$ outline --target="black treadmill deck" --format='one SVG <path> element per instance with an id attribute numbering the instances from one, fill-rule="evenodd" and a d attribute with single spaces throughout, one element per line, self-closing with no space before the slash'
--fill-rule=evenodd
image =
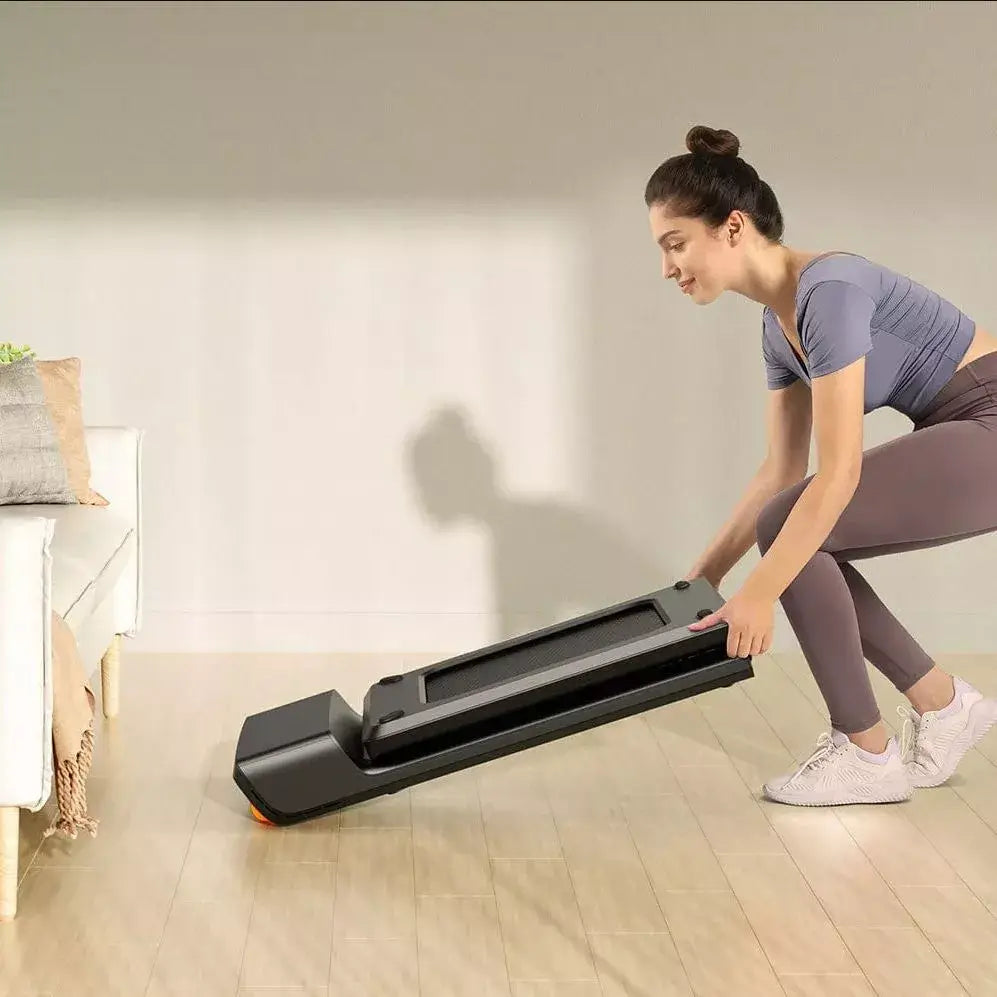
<path id="1" fill-rule="evenodd" d="M 693 634 L 687 624 L 722 605 L 722 599 L 705 580 L 699 579 L 575 620 L 377 683 L 367 692 L 364 716 L 358 715 L 334 689 L 247 717 L 238 738 L 233 775 L 238 787 L 264 818 L 278 825 L 293 824 L 551 740 L 752 677 L 751 659 L 726 656 L 726 623 Z M 460 676 L 460 666 L 491 668 L 496 661 L 516 662 L 516 649 L 544 646 L 543 668 L 511 667 L 506 682 L 503 669 L 492 672 L 482 688 Z M 370 723 L 367 715 L 401 700 L 411 709 L 408 726 Z M 621 624 L 630 634 L 615 631 L 609 647 L 580 646 L 583 630 Z M 425 697 L 428 688 L 445 689 L 447 696 Z M 371 757 L 370 747 L 384 748 L 384 758 Z M 559 653 L 574 640 L 575 657 Z M 660 626 L 646 615 L 650 607 L 657 616 Z"/>
<path id="2" fill-rule="evenodd" d="M 704 592 L 702 586 L 684 585 L 665 589 L 399 675 L 387 676 L 369 688 L 364 700 L 361 739 L 365 754 L 373 761 L 413 754 L 498 718 L 546 703 L 552 705 L 569 693 L 606 683 L 653 666 L 665 671 L 680 669 L 691 655 L 712 650 L 727 636 L 714 629 L 692 634 L 686 627 L 702 612 L 715 608 L 718 597 Z"/>

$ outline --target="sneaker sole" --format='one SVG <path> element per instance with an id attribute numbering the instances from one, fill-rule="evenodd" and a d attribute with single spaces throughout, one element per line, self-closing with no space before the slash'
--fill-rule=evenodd
<path id="1" fill-rule="evenodd" d="M 826 796 L 798 795 L 777 790 L 763 789 L 763 795 L 770 801 L 800 806 L 818 807 L 825 806 L 839 806 L 857 804 L 880 804 L 904 802 L 912 797 L 914 786 L 905 779 L 868 786 L 868 792 L 863 793 L 853 790 L 843 791 L 835 791 Z"/>
<path id="2" fill-rule="evenodd" d="M 953 742 L 945 764 L 938 774 L 932 777 L 924 777 L 910 776 L 912 785 L 917 788 L 932 788 L 942 784 L 951 778 L 964 755 L 981 741 L 997 721 L 997 700 L 983 698 L 971 708 L 969 721 L 964 729 Z"/>

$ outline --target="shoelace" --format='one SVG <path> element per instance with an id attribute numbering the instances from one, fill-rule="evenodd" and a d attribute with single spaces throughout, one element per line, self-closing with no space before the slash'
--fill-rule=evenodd
<path id="1" fill-rule="evenodd" d="M 921 752 L 920 734 L 927 723 L 912 707 L 902 704 L 897 706 L 897 713 L 902 721 L 900 752 L 903 761 L 916 760 Z"/>
<path id="2" fill-rule="evenodd" d="M 818 769 L 829 762 L 838 751 L 841 746 L 834 744 L 831 733 L 823 732 L 817 739 L 815 750 L 795 771 L 788 781 L 792 782 L 811 769 Z"/>

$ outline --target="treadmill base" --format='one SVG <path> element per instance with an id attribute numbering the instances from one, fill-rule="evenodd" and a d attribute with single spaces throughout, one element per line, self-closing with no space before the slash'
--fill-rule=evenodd
<path id="1" fill-rule="evenodd" d="M 410 754 L 383 764 L 369 761 L 361 743 L 362 719 L 334 689 L 247 717 L 243 724 L 236 750 L 233 777 L 259 820 L 277 825 L 295 824 L 521 750 L 723 686 L 727 686 L 754 676 L 750 658 L 727 658 L 725 648 L 700 657 L 695 669 L 670 675 L 655 667 L 629 674 L 599 688 L 597 697 L 586 691 L 572 693 L 555 702 L 530 708 L 471 729 L 423 754 Z"/>

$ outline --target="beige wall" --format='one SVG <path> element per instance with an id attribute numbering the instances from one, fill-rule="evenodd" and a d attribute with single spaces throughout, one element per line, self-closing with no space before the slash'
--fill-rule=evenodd
<path id="1" fill-rule="evenodd" d="M 29 340 L 42 354 L 83 356 L 88 420 L 146 427 L 147 648 L 461 649 L 674 581 L 722 522 L 762 454 L 764 390 L 757 306 L 731 297 L 700 310 L 662 282 L 641 196 L 646 177 L 698 121 L 732 129 L 783 202 L 790 244 L 862 252 L 929 283 L 996 330 L 994 68 L 988 39 L 997 35 L 994 4 L 249 4 L 0 6 L 0 339 Z M 864 564 L 886 602 L 932 650 L 992 649 L 997 639 L 995 537 Z M 869 446 L 910 429 L 895 412 L 867 417 Z M 754 550 L 728 579 L 728 594 L 758 559 Z M 794 644 L 782 621 L 778 647 Z"/>

